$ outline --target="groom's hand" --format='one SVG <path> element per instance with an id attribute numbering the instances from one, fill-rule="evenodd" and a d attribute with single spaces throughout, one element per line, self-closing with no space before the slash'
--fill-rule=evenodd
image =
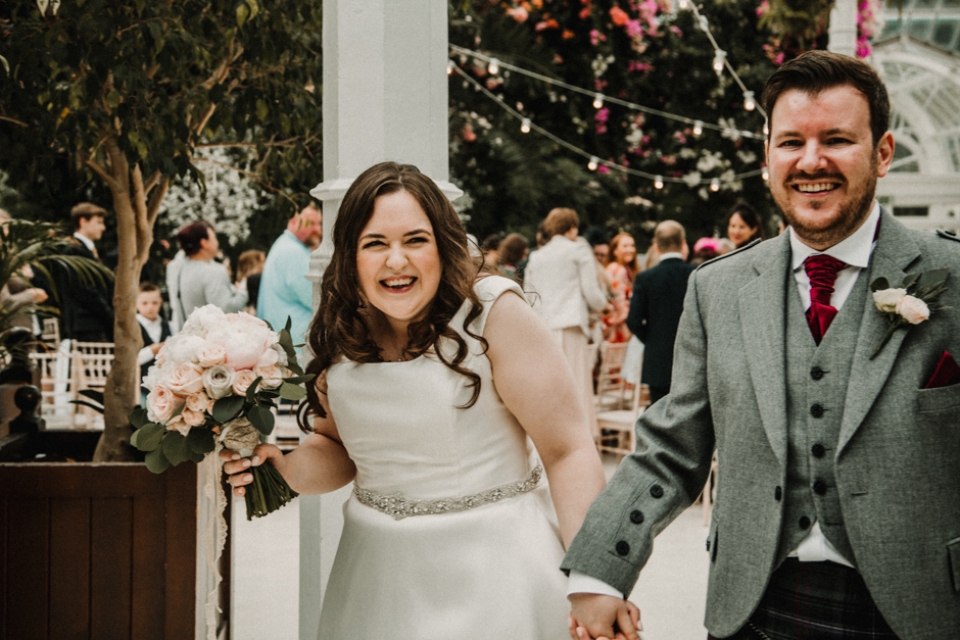
<path id="1" fill-rule="evenodd" d="M 639 632 L 642 628 L 639 609 L 632 603 L 612 596 L 588 593 L 575 593 L 568 596 L 572 606 L 571 619 L 571 637 L 575 640 L 601 639 L 630 640 L 640 640 Z"/>

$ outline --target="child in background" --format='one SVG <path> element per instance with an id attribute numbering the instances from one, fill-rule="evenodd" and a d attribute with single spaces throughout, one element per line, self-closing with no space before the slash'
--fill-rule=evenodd
<path id="1" fill-rule="evenodd" d="M 138 354 L 138 363 L 141 368 L 141 380 L 147 373 L 156 356 L 166 339 L 173 335 L 167 320 L 160 315 L 163 302 L 159 287 L 151 282 L 144 282 L 140 285 L 136 303 L 137 319 L 140 325 L 144 346 Z M 145 404 L 147 390 L 141 386 L 141 396 L 142 404 Z"/>

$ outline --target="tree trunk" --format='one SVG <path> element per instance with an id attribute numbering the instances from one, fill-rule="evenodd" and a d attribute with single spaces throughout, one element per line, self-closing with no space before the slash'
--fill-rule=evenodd
<path id="1" fill-rule="evenodd" d="M 152 228 L 141 230 L 136 208 L 146 209 L 146 199 L 142 188 L 130 192 L 131 174 L 129 163 L 114 143 L 106 142 L 111 180 L 107 181 L 112 192 L 117 223 L 118 252 L 113 303 L 115 316 L 114 329 L 115 357 L 104 391 L 104 433 L 99 442 L 93 460 L 103 462 L 130 461 L 134 459 L 129 443 L 132 430 L 128 416 L 139 400 L 140 377 L 137 356 L 142 346 L 142 336 L 136 316 L 136 302 L 142 265 L 138 242 L 147 239 L 147 249 L 152 241 Z M 135 197 L 144 201 L 134 203 Z"/>

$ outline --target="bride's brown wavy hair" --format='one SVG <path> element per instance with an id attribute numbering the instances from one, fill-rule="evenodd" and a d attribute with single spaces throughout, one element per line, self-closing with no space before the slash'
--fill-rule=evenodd
<path id="1" fill-rule="evenodd" d="M 309 330 L 308 343 L 315 356 L 306 371 L 318 375 L 342 356 L 359 363 L 383 362 L 379 347 L 374 341 L 361 313 L 362 302 L 357 269 L 357 253 L 360 235 L 372 216 L 377 197 L 405 190 L 418 201 L 431 223 L 441 263 L 441 276 L 437 292 L 424 319 L 408 326 L 409 342 L 405 353 L 417 358 L 430 350 L 448 367 L 469 380 L 472 396 L 462 408 L 473 406 L 479 396 L 481 381 L 478 374 L 461 365 L 468 353 L 467 344 L 460 334 L 449 325 L 466 299 L 472 304 L 463 324 L 463 330 L 487 348 L 486 340 L 468 329 L 469 324 L 480 315 L 483 309 L 473 288 L 480 264 L 469 254 L 467 235 L 452 205 L 431 178 L 421 173 L 415 166 L 384 162 L 371 167 L 358 176 L 346 192 L 339 210 L 333 232 L 334 255 L 322 278 L 320 305 Z M 308 384 L 308 400 L 314 412 L 324 416 L 315 384 Z M 444 338 L 457 346 L 454 356 L 451 360 L 438 345 Z"/>

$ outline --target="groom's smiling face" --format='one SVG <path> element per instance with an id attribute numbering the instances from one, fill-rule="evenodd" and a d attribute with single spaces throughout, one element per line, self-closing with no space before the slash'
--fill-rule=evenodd
<path id="1" fill-rule="evenodd" d="M 777 101 L 770 115 L 770 136 L 766 149 L 771 193 L 798 237 L 809 246 L 822 250 L 834 245 L 851 235 L 869 215 L 874 198 L 877 179 L 886 175 L 893 157 L 893 136 L 887 131 L 875 145 L 872 138 L 869 105 L 864 95 L 851 85 L 839 85 L 815 94 L 795 89 L 784 92 Z"/>

